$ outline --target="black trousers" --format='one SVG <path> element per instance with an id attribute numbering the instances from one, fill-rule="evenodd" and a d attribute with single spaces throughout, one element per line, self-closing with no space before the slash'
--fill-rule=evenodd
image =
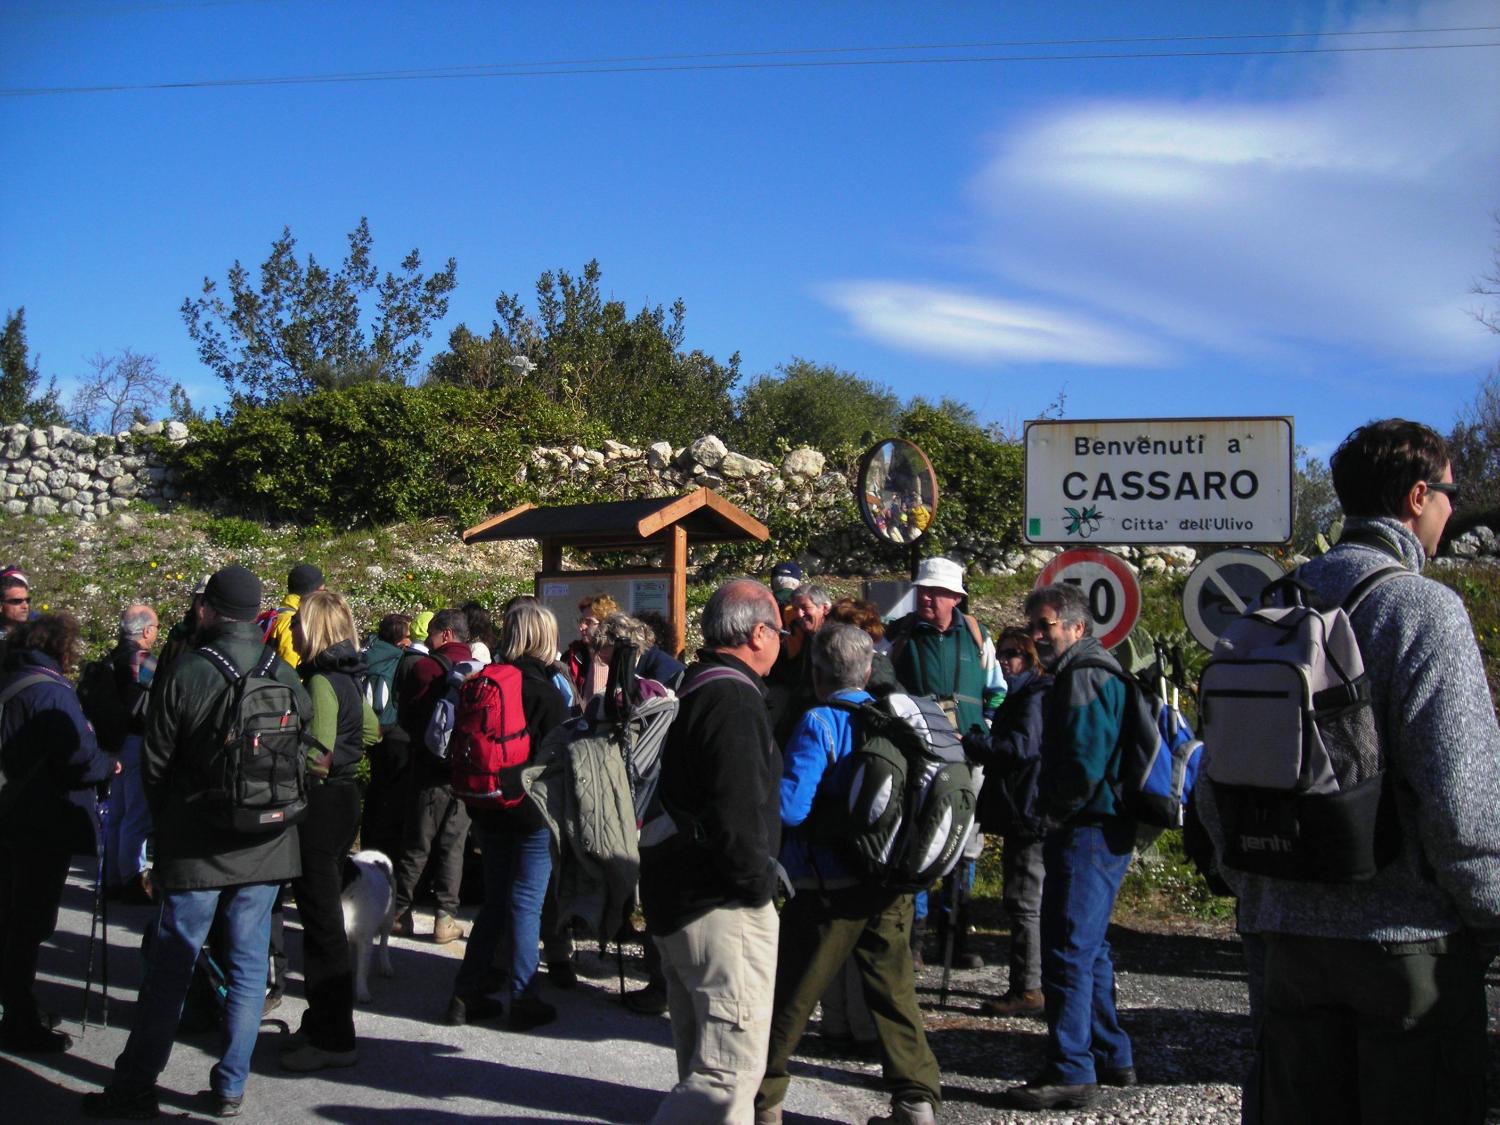
<path id="1" fill-rule="evenodd" d="M 362 848 L 381 851 L 395 862 L 402 852 L 403 825 L 410 800 L 411 744 L 402 731 L 392 731 L 369 750 L 370 780 L 366 787 L 360 837 Z"/>
<path id="2" fill-rule="evenodd" d="M 69 850 L 32 848 L 0 840 L 0 1000 L 4 1006 L 4 1023 L 16 1028 L 37 1020 L 37 1008 L 33 991 L 41 946 L 56 929 L 60 901 L 72 860 Z"/>
<path id="3" fill-rule="evenodd" d="M 355 836 L 360 816 L 360 793 L 355 782 L 332 781 L 311 789 L 308 815 L 298 828 L 303 875 L 292 883 L 303 928 L 303 971 L 308 1005 L 300 1028 L 311 1044 L 326 1051 L 348 1051 L 355 1047 L 353 1016 L 354 988 L 352 960 L 343 921 L 341 898 L 344 864 Z"/>

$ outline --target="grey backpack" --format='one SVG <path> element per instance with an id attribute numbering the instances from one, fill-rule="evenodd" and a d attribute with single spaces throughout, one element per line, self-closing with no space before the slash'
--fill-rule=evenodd
<path id="1" fill-rule="evenodd" d="M 1366 596 L 1384 582 L 1410 571 L 1391 565 L 1366 574 L 1339 605 L 1323 608 L 1295 573 L 1266 587 L 1259 605 L 1234 621 L 1220 638 L 1200 680 L 1200 719 L 1205 751 L 1204 772 L 1212 787 L 1224 835 L 1223 866 L 1249 874 L 1288 880 L 1341 884 L 1367 881 L 1394 858 L 1399 845 L 1381 731 L 1372 707 L 1363 659 L 1350 620 Z"/>

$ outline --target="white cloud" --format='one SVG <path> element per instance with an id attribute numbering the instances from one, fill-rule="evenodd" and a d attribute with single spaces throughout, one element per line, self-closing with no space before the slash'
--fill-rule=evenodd
<path id="1" fill-rule="evenodd" d="M 1285 372 L 1315 373 L 1329 352 L 1350 353 L 1373 365 L 1464 369 L 1492 362 L 1494 341 L 1472 321 L 1469 283 L 1486 265 L 1497 233 L 1489 216 L 1500 204 L 1500 53 L 1494 48 L 1291 57 L 1257 65 L 1241 89 L 1228 95 L 1098 99 L 1066 105 L 1012 124 L 992 140 L 989 158 L 968 186 L 979 221 L 969 261 L 996 279 L 982 297 L 947 287 L 864 280 L 829 287 L 829 300 L 849 315 L 858 331 L 896 346 L 970 359 L 1154 366 L 1185 352 L 1260 360 Z M 1488 4 L 1445 5 L 1396 13 L 1384 8 L 1369 21 L 1387 29 L 1404 16 L 1412 28 L 1493 23 Z M 1493 33 L 1423 37 L 1426 42 L 1495 39 Z M 1327 30 L 1363 30 L 1358 21 Z"/>
<path id="2" fill-rule="evenodd" d="M 855 327 L 864 334 L 895 347 L 975 362 L 1073 363 L 1087 365 L 1155 366 L 1165 360 L 1164 350 L 1153 343 L 1093 321 L 1085 316 L 1034 303 L 987 298 L 951 288 L 878 280 L 829 285 L 823 294 L 829 303 L 847 313 Z"/>
<path id="3" fill-rule="evenodd" d="M 1495 49 L 1330 56 L 1286 70 L 1233 98 L 1206 100 L 1108 100 L 1068 106 L 996 139 L 992 158 L 970 187 L 991 231 L 975 250 L 978 260 L 1008 282 L 1106 318 L 1127 318 L 1154 326 L 1164 337 L 1235 355 L 1273 354 L 1306 343 L 1344 347 L 1397 362 L 1434 365 L 1482 362 L 1493 346 L 1465 315 L 1467 287 L 1495 235 L 1487 213 L 1500 204 L 1500 70 Z M 1441 21 L 1418 10 L 1412 26 L 1463 23 L 1462 14 L 1445 5 Z"/>

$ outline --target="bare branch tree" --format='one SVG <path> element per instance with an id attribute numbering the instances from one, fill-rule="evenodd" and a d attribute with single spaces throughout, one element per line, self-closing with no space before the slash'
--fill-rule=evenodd
<path id="1" fill-rule="evenodd" d="M 167 400 L 171 388 L 166 378 L 160 371 L 155 357 L 137 353 L 127 347 L 111 357 L 99 352 L 87 361 L 92 373 L 82 379 L 72 398 L 70 415 L 77 428 L 99 432 L 117 433 L 134 421 L 147 420 Z"/>
<path id="2" fill-rule="evenodd" d="M 1500 298 L 1500 210 L 1491 214 L 1497 229 L 1497 241 L 1491 249 L 1491 262 L 1489 270 L 1475 279 L 1470 288 L 1472 294 L 1488 299 Z M 1481 324 L 1494 333 L 1500 334 L 1500 307 L 1487 304 L 1471 311 L 1471 315 Z"/>

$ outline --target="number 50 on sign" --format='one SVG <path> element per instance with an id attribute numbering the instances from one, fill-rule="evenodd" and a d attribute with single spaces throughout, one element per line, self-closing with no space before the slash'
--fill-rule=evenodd
<path id="1" fill-rule="evenodd" d="M 1114 647 L 1126 637 L 1139 619 L 1141 604 L 1140 587 L 1133 568 L 1119 556 L 1109 551 L 1093 548 L 1074 548 L 1059 554 L 1039 573 L 1036 588 L 1058 583 L 1076 586 L 1085 594 L 1094 627 L 1093 634 L 1106 649 Z"/>

